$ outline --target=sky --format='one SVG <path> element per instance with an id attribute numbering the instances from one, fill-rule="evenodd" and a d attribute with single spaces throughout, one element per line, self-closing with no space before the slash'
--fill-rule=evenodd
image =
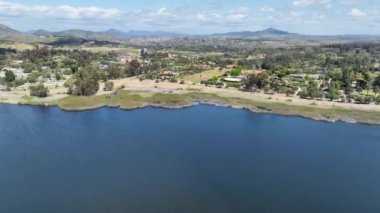
<path id="1" fill-rule="evenodd" d="M 380 34 L 380 0 L 54 0 L 0 0 L 0 23 L 22 31 L 42 29 L 53 31 L 72 29 L 81 29 L 97 31 L 103 31 L 113 28 L 124 31 L 135 30 L 158 31 L 178 32 L 190 34 L 205 34 L 238 31 L 254 31 L 269 28 L 274 28 L 291 32 L 314 35 L 361 34 Z"/>

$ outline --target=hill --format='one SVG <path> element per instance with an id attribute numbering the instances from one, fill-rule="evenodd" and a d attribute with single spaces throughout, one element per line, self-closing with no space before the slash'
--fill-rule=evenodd
<path id="1" fill-rule="evenodd" d="M 44 36 L 63 37 L 67 38 L 68 37 L 82 39 L 90 40 L 111 41 L 111 42 L 118 41 L 123 41 L 129 38 L 140 37 L 159 37 L 170 36 L 174 37 L 176 36 L 180 36 L 183 34 L 169 33 L 171 32 L 155 31 L 154 32 L 148 31 L 136 31 L 130 30 L 132 31 L 125 32 L 115 29 L 110 29 L 106 31 L 102 32 L 97 32 L 89 31 L 78 29 L 71 29 L 73 30 L 68 30 L 56 32 L 51 32 L 44 30 L 29 31 L 35 36 Z"/>
<path id="2" fill-rule="evenodd" d="M 231 32 L 219 34 L 214 34 L 210 36 L 214 37 L 218 37 L 235 38 L 254 38 L 273 37 L 281 37 L 289 35 L 291 35 L 293 34 L 285 31 L 278 30 L 273 28 L 269 28 L 261 31 L 247 31 L 235 32 Z"/>
<path id="3" fill-rule="evenodd" d="M 22 36 L 23 34 L 23 33 L 13 29 L 7 26 L 0 24 L 0 37 L 1 39 L 9 37 Z"/>

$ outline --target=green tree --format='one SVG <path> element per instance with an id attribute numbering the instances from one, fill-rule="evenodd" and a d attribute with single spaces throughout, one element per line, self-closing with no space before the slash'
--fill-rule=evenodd
<path id="1" fill-rule="evenodd" d="M 300 97 L 304 99 L 308 99 L 309 98 L 313 99 L 317 98 L 321 98 L 323 93 L 322 92 L 318 87 L 317 83 L 313 81 L 311 81 L 307 87 L 306 89 L 302 90 L 299 94 Z"/>
<path id="2" fill-rule="evenodd" d="M 110 64 L 110 65 L 107 69 L 107 77 L 110 79 L 115 79 L 122 78 L 124 75 L 122 69 L 116 64 Z"/>
<path id="3" fill-rule="evenodd" d="M 231 71 L 231 75 L 234 76 L 240 76 L 242 71 L 240 68 L 233 68 Z"/>
<path id="4" fill-rule="evenodd" d="M 49 89 L 42 84 L 40 84 L 36 86 L 30 86 L 30 96 L 34 96 L 43 98 L 48 96 L 49 94 Z"/>
<path id="5" fill-rule="evenodd" d="M 5 77 L 4 79 L 6 83 L 10 83 L 16 80 L 16 76 L 15 75 L 12 71 L 8 70 L 6 70 L 5 73 Z"/>
<path id="6" fill-rule="evenodd" d="M 373 90 L 376 94 L 380 92 L 380 75 L 379 76 L 378 75 L 372 83 L 373 89 Z"/>
<path id="7" fill-rule="evenodd" d="M 251 89 L 254 87 L 258 89 L 262 89 L 267 85 L 269 84 L 269 74 L 265 72 L 261 72 L 263 73 L 255 74 L 250 74 L 247 78 L 244 83 L 245 88 L 247 89 Z"/>
<path id="8" fill-rule="evenodd" d="M 98 91 L 100 86 L 99 85 L 99 79 L 98 70 L 91 66 L 87 66 L 82 68 L 75 74 L 73 83 L 69 85 L 69 88 L 68 93 L 73 95 L 82 96 L 88 96 L 95 95 Z"/>
<path id="9" fill-rule="evenodd" d="M 332 101 L 338 99 L 339 97 L 339 90 L 338 83 L 336 82 L 331 82 L 328 88 L 328 92 L 327 97 L 328 98 Z"/>
<path id="10" fill-rule="evenodd" d="M 142 67 L 139 61 L 137 60 L 132 60 L 128 66 L 127 67 L 126 72 L 127 76 L 133 76 L 140 75 L 142 72 Z"/>
<path id="11" fill-rule="evenodd" d="M 22 68 L 24 69 L 24 73 L 30 73 L 34 71 L 35 69 L 36 71 L 36 65 L 31 62 L 28 61 L 24 61 L 22 64 Z"/>
<path id="12" fill-rule="evenodd" d="M 63 78 L 62 77 L 59 73 L 55 73 L 55 78 L 58 82 L 59 81 Z"/>
<path id="13" fill-rule="evenodd" d="M 313 81 L 311 82 L 310 82 L 307 88 L 307 91 L 309 95 L 309 97 L 314 99 L 317 98 L 321 98 L 322 96 L 322 92 L 318 87 L 317 83 Z"/>

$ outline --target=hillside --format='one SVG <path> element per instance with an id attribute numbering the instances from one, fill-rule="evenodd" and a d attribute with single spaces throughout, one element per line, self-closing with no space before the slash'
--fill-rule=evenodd
<path id="1" fill-rule="evenodd" d="M 279 30 L 273 28 L 269 28 L 261 31 L 248 31 L 232 32 L 217 34 L 210 35 L 213 37 L 217 37 L 236 38 L 254 38 L 273 37 L 280 37 L 289 35 L 293 34 L 288 32 Z"/>
<path id="2" fill-rule="evenodd" d="M 0 38 L 2 39 L 4 38 L 17 36 L 21 36 L 24 34 L 7 26 L 0 24 Z"/>

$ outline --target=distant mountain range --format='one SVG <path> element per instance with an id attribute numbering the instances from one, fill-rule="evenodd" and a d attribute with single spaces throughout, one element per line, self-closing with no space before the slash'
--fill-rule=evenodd
<path id="1" fill-rule="evenodd" d="M 77 29 L 61 31 L 57 32 L 52 32 L 45 30 L 41 29 L 39 30 L 26 32 L 31 35 L 38 36 L 43 36 L 66 37 L 71 37 L 87 39 L 107 39 L 105 40 L 114 39 L 122 39 L 128 37 L 148 37 L 177 36 L 182 36 L 185 34 L 167 32 L 161 31 L 132 31 L 125 32 L 118 30 L 114 29 L 110 29 L 106 31 L 102 32 L 96 32 Z"/>
<path id="2" fill-rule="evenodd" d="M 297 34 L 271 28 L 260 31 L 251 31 L 231 32 L 207 35 L 197 35 L 199 36 L 160 31 L 133 31 L 133 30 L 125 32 L 115 29 L 110 29 L 103 32 L 96 32 L 77 29 L 68 30 L 57 32 L 53 32 L 41 29 L 25 32 L 21 32 L 0 24 L 0 40 L 23 41 L 44 41 L 45 39 L 40 37 L 68 38 L 114 42 L 125 41 L 131 38 L 174 37 L 190 37 L 225 38 L 250 39 L 260 39 L 277 40 L 301 42 L 306 41 L 338 41 L 342 40 L 347 41 L 380 41 L 380 35 L 351 35 L 329 36 L 318 36 Z"/>
<path id="3" fill-rule="evenodd" d="M 17 36 L 21 36 L 24 34 L 7 26 L 0 24 L 0 38 L 2 39 L 4 38 Z"/>
<path id="4" fill-rule="evenodd" d="M 264 30 L 260 31 L 251 32 L 253 31 L 251 31 L 231 32 L 219 34 L 213 34 L 210 36 L 215 37 L 219 37 L 238 38 L 251 38 L 270 37 L 278 37 L 290 35 L 298 35 L 284 31 L 278 30 L 273 28 L 269 28 Z"/>
<path id="5" fill-rule="evenodd" d="M 22 42 L 36 42 L 36 37 L 32 36 L 29 35 L 11 28 L 7 26 L 0 24 L 0 40 L 3 41 Z"/>

